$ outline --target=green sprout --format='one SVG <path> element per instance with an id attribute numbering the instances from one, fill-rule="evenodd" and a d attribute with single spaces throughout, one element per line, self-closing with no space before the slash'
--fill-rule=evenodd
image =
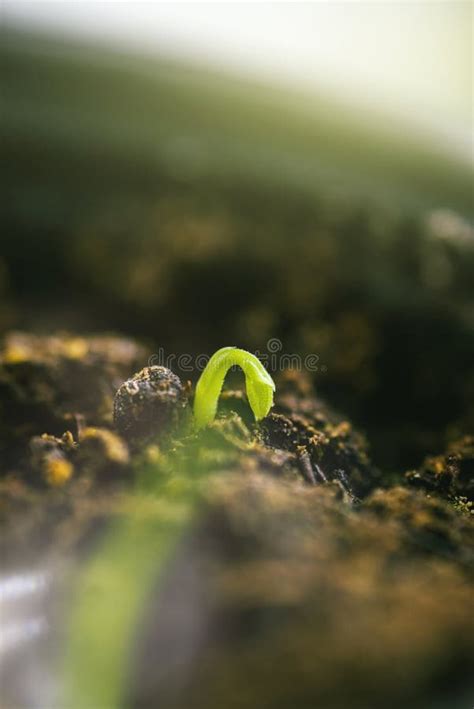
<path id="1" fill-rule="evenodd" d="M 237 365 L 243 370 L 245 376 L 247 396 L 252 410 L 257 421 L 265 417 L 268 413 L 273 404 L 273 394 L 275 390 L 275 385 L 272 378 L 255 355 L 235 347 L 225 347 L 218 350 L 210 359 L 197 383 L 194 404 L 195 425 L 199 429 L 203 428 L 214 420 L 216 414 L 218 401 L 227 372 L 232 366 Z"/>

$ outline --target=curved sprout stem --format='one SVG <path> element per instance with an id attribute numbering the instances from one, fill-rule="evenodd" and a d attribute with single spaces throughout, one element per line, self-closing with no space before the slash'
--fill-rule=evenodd
<path id="1" fill-rule="evenodd" d="M 232 366 L 237 365 L 244 371 L 247 396 L 252 410 L 257 421 L 265 417 L 273 404 L 273 394 L 275 390 L 275 385 L 272 378 L 255 355 L 235 347 L 225 347 L 218 350 L 210 359 L 197 383 L 194 404 L 194 410 L 195 424 L 198 429 L 203 428 L 214 420 L 216 414 L 218 401 L 227 372 Z"/>

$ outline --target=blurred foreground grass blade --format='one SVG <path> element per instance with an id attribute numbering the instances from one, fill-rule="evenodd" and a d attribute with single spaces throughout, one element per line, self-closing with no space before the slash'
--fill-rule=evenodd
<path id="1" fill-rule="evenodd" d="M 153 585 L 161 580 L 176 547 L 198 511 L 202 478 L 198 475 L 194 478 L 173 478 L 163 485 L 155 469 L 149 469 L 141 481 L 148 490 L 138 489 L 135 496 L 128 499 L 122 514 L 112 526 L 93 557 L 85 566 L 74 589 L 74 597 L 66 635 L 63 680 L 59 706 L 74 709 L 98 708 L 103 709 L 117 709 L 123 705 L 135 635 L 146 601 Z"/>

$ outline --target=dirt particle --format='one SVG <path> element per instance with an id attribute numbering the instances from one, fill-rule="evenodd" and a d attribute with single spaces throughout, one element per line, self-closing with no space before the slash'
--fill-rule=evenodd
<path id="1" fill-rule="evenodd" d="M 143 440 L 169 432 L 178 426 L 187 403 L 187 398 L 184 386 L 179 378 L 167 368 L 162 366 L 146 367 L 122 384 L 115 395 L 114 404 L 114 422 L 119 433 L 129 440 Z"/>

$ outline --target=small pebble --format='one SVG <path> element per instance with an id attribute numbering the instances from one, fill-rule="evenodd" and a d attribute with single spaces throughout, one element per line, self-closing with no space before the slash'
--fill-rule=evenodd
<path id="1" fill-rule="evenodd" d="M 116 393 L 114 403 L 114 423 L 116 428 L 122 436 L 128 440 L 145 440 L 155 436 L 159 436 L 176 428 L 182 419 L 183 411 L 187 404 L 187 397 L 185 387 L 177 376 L 167 368 L 162 366 L 150 366 L 145 368 L 123 383 Z"/>

